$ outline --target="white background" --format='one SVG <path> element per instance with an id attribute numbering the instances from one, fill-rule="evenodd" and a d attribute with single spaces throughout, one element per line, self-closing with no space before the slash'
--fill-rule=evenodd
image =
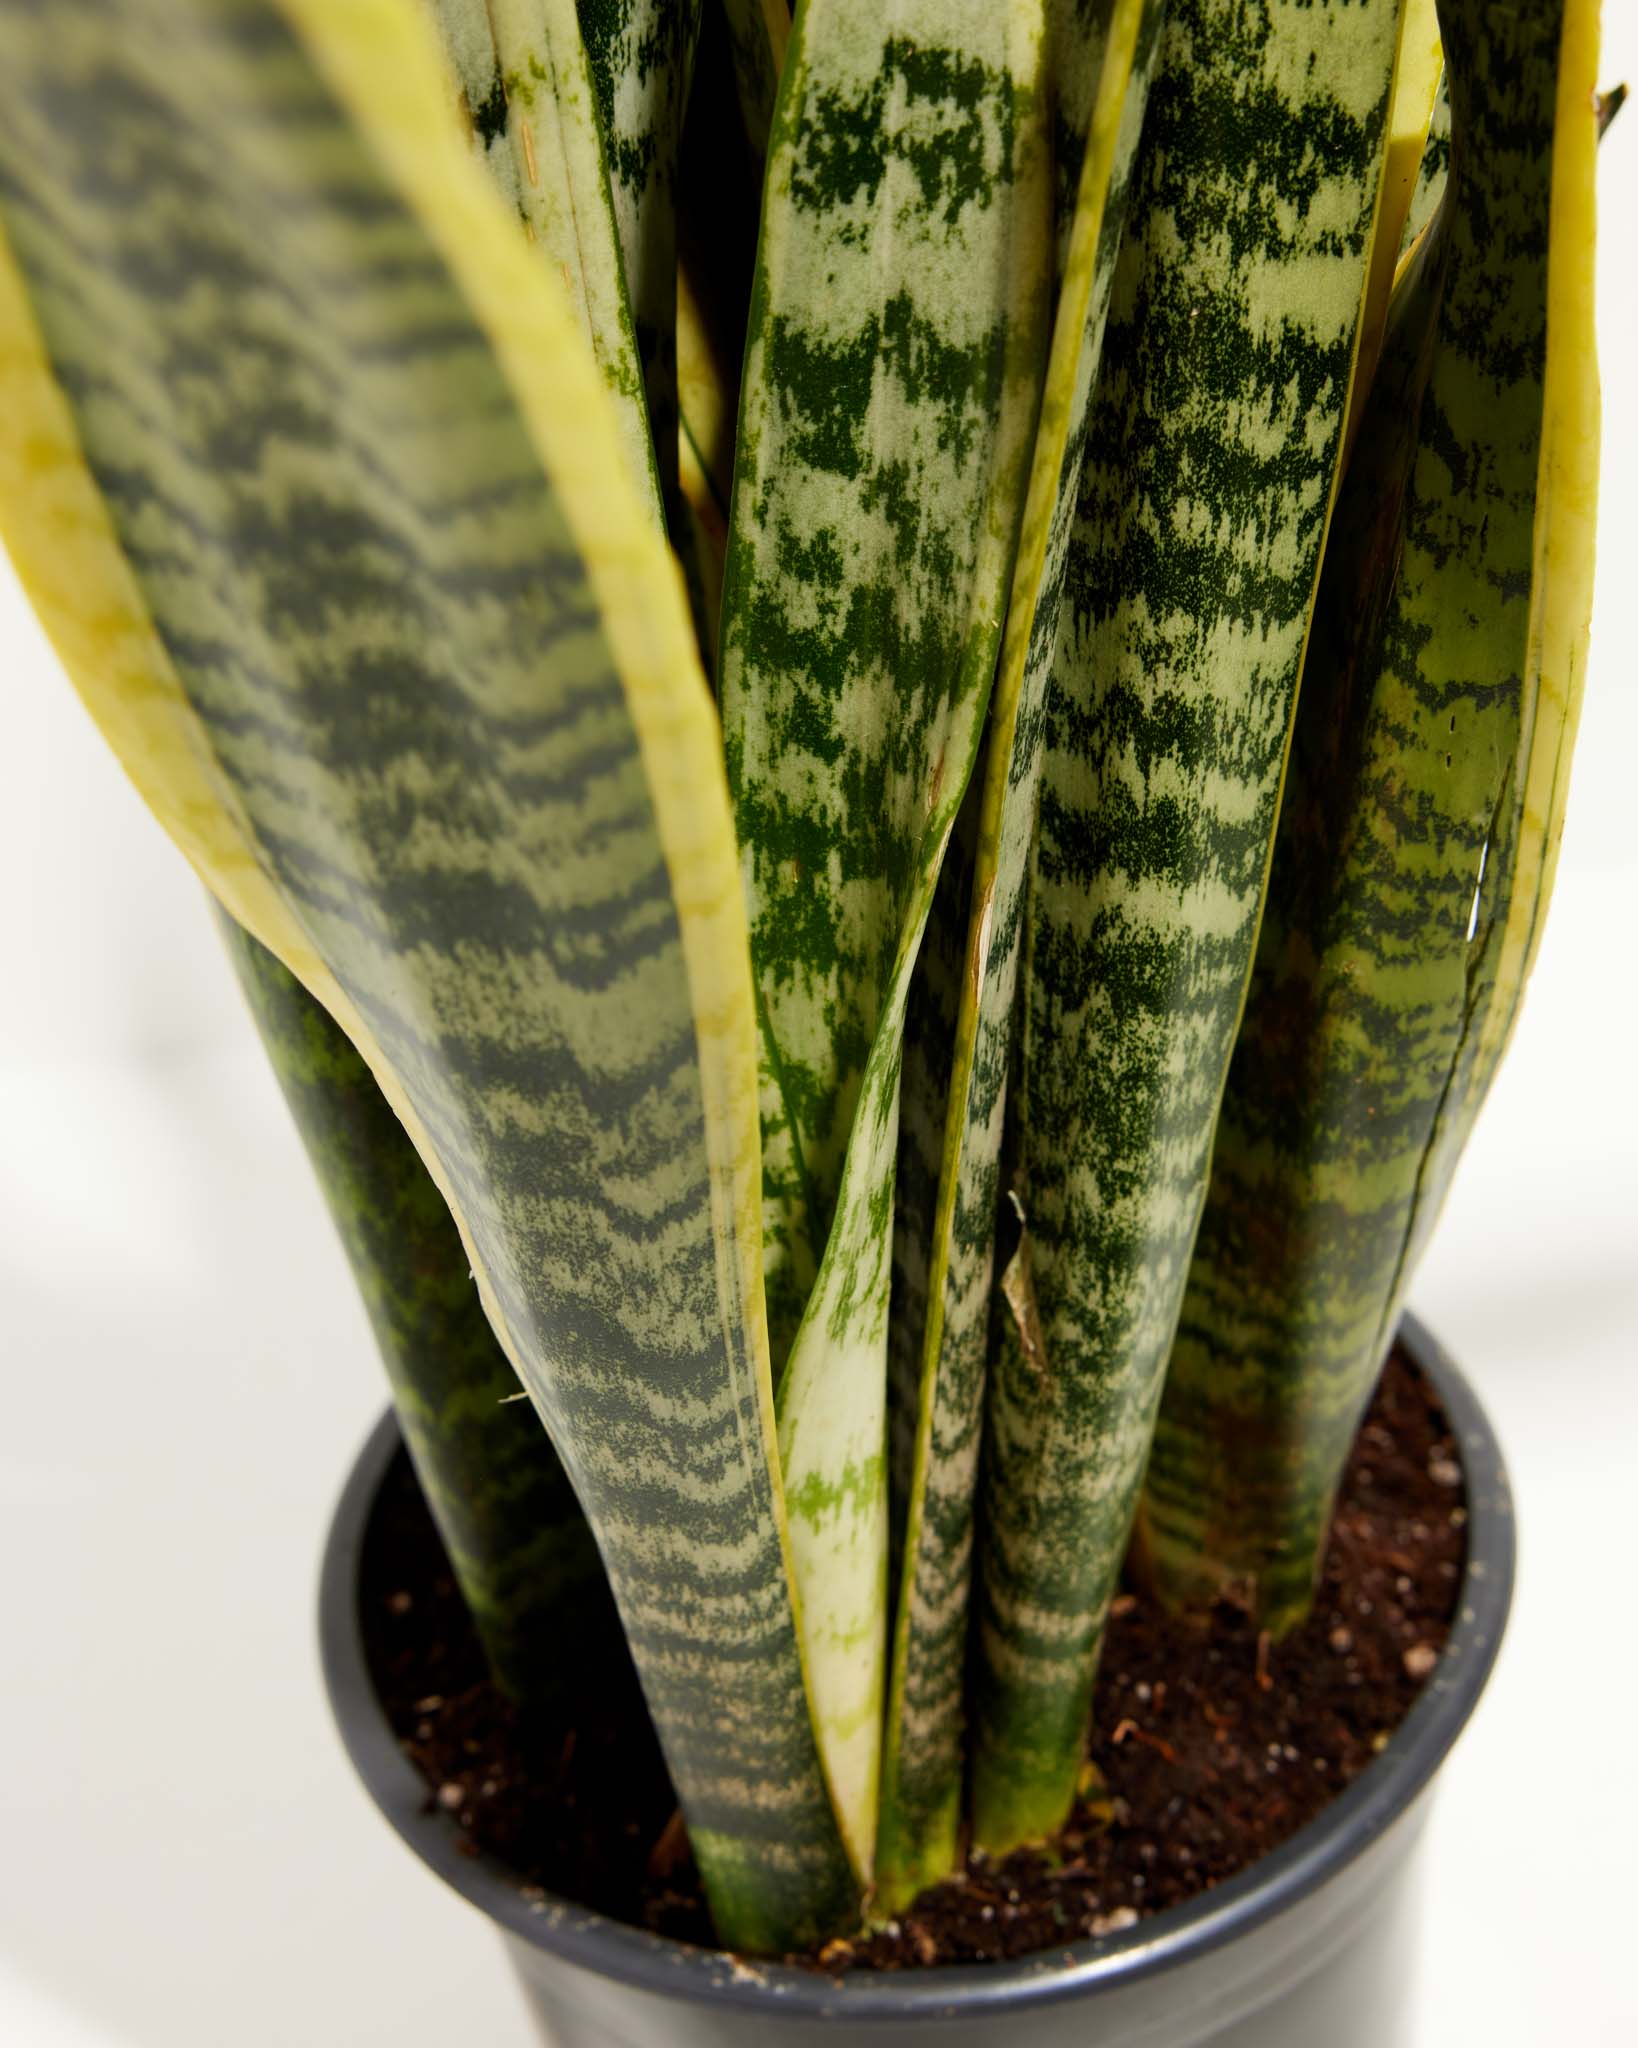
<path id="1" fill-rule="evenodd" d="M 20 2048 L 386 2048 L 522 2048 L 532 2038 L 489 1932 L 402 1851 L 353 1782 L 325 1713 L 314 1647 L 314 1577 L 327 1510 L 384 1388 L 342 1257 L 189 875 L 145 815 L 72 697 L 0 559 L 0 664 L 7 715 L 0 778 L 0 1345 L 5 1362 L 0 1454 L 0 2040 Z M 1482 1387 L 1514 1465 L 1524 1548 L 1516 1619 L 1491 1693 L 1445 1775 L 1427 1866 L 1418 2048 L 1638 2047 L 1633 1709 L 1638 1687 L 1632 1602 L 1638 1434 L 1638 1078 L 1634 1055 L 1638 886 L 1638 380 L 1631 372 L 1638 333 L 1638 112 L 1629 110 L 1604 149 L 1602 303 L 1606 460 L 1593 661 L 1557 902 L 1517 1039 L 1415 1292 L 1416 1303 Z M 1605 79 L 1638 74 L 1638 7 L 1607 7 Z"/>

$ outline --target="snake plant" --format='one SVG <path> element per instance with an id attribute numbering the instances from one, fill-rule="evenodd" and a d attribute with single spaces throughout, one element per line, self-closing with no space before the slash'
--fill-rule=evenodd
<path id="1" fill-rule="evenodd" d="M 8 0 L 0 15 L 0 531 L 71 678 L 150 806 L 226 913 L 230 948 L 364 1290 L 417 1468 L 501 1685 L 524 1700 L 565 1681 L 551 1617 L 566 1598 L 613 1595 L 726 1945 L 778 1952 L 900 1907 L 962 1854 L 1051 1839 L 1076 1797 L 1103 1623 L 1124 1566 L 1180 1608 L 1235 1590 L 1277 1637 L 1307 1612 L 1338 1475 L 1432 1221 L 1514 1023 L 1552 883 L 1585 658 L 1598 430 L 1591 305 L 1596 0 L 797 0 L 483 0 Z"/>

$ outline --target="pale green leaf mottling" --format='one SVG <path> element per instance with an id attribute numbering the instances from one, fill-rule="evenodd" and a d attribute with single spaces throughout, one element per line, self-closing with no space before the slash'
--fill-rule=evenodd
<path id="1" fill-rule="evenodd" d="M 756 1248 L 754 1015 L 725 784 L 677 580 L 617 453 L 617 424 L 568 312 L 473 165 L 420 16 L 388 0 L 16 0 L 0 27 L 0 510 L 8 546 L 81 691 L 172 834 L 345 1023 L 456 1215 L 488 1308 L 585 1504 L 728 1942 L 779 1948 L 845 1924 L 858 1902 L 814 1747 L 786 1562 Z"/>

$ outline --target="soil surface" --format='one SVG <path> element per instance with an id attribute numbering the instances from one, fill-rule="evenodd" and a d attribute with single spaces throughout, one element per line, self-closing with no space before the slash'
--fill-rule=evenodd
<path id="1" fill-rule="evenodd" d="M 1457 1448 L 1430 1389 L 1398 1353 L 1390 1360 L 1348 1466 L 1314 1615 L 1302 1631 L 1271 1647 L 1241 1610 L 1222 1604 L 1206 1622 L 1179 1622 L 1129 1592 L 1115 1602 L 1097 1688 L 1092 1753 L 1104 1787 L 1076 1811 L 1055 1859 L 1027 1852 L 993 1863 L 978 1857 L 883 1930 L 800 1959 L 827 1969 L 897 1969 L 1012 1957 L 1116 1930 L 1224 1880 L 1293 1834 L 1369 1764 L 1416 1698 L 1447 1636 L 1460 1583 L 1466 1515 Z M 565 1675 L 574 1695 L 526 1720 L 489 1684 L 475 1637 L 407 1461 L 400 1458 L 365 1547 L 361 1593 L 367 1653 L 382 1699 L 407 1752 L 429 1782 L 428 1805 L 449 1811 L 466 1840 L 513 1867 L 525 1892 L 554 1891 L 638 1926 L 710 1945 L 712 1934 L 665 1766 L 611 1614 L 595 1616 L 565 1644 Z"/>

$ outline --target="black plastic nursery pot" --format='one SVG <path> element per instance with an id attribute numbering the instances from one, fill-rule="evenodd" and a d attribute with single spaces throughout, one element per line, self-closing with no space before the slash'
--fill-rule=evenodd
<path id="1" fill-rule="evenodd" d="M 1462 1452 L 1467 1491 L 1467 1559 L 1454 1623 L 1438 1668 L 1380 1756 L 1312 1822 L 1235 1878 L 1118 1933 L 1007 1963 L 834 1978 L 807 1969 L 742 1959 L 640 1931 L 560 1898 L 526 1897 L 514 1875 L 461 1842 L 453 1817 L 429 1808 L 427 1785 L 400 1748 L 370 1680 L 359 1616 L 359 1571 L 367 1530 L 401 1443 L 390 1413 L 372 1432 L 348 1479 L 325 1546 L 320 1599 L 321 1650 L 329 1695 L 349 1754 L 377 1807 L 423 1862 L 497 1926 L 546 2043 L 558 2048 L 801 2048 L 844 2039 L 863 2048 L 919 2041 L 1071 2048 L 1392 2048 L 1403 2039 L 1417 1915 L 1416 1854 L 1440 1767 L 1475 1707 L 1493 1666 L 1513 1592 L 1514 1526 L 1505 1466 L 1487 1417 L 1465 1381 L 1428 1332 L 1408 1317 L 1400 1342 L 1439 1394 Z"/>

